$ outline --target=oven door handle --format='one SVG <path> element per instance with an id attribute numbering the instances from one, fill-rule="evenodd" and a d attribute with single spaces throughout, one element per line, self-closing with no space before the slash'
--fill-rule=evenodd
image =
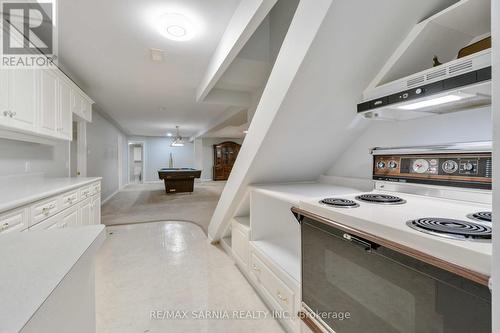
<path id="1" fill-rule="evenodd" d="M 365 251 L 370 252 L 375 249 L 379 247 L 379 245 L 375 243 L 369 241 L 347 233 L 344 233 L 343 236 L 344 239 L 351 242 L 353 244 L 362 247 Z"/>

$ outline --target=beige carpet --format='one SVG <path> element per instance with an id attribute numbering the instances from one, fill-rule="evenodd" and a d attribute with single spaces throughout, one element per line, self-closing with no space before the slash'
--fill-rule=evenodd
<path id="1" fill-rule="evenodd" d="M 162 183 L 129 185 L 117 194 L 102 207 L 102 223 L 106 225 L 116 225 L 160 221 L 177 220 L 193 222 L 199 225 L 206 232 L 211 218 L 223 189 L 225 182 L 201 182 L 195 184 L 195 189 L 193 193 L 166 194 Z"/>

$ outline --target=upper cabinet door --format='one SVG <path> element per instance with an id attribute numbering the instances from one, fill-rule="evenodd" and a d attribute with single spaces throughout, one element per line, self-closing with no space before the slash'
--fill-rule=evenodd
<path id="1" fill-rule="evenodd" d="M 72 102 L 71 90 L 69 84 L 63 80 L 59 79 L 59 125 L 58 129 L 60 133 L 63 138 L 72 141 L 72 110 L 71 106 Z"/>
<path id="2" fill-rule="evenodd" d="M 54 136 L 58 136 L 58 114 L 59 116 L 58 107 L 58 78 L 55 72 L 50 70 L 42 70 L 40 74 L 40 95 L 40 132 Z"/>
<path id="3" fill-rule="evenodd" d="M 35 130 L 36 125 L 37 105 L 36 101 L 37 95 L 37 79 L 36 81 L 37 70 L 33 69 L 11 69 L 9 71 L 8 82 L 10 95 L 8 104 L 10 105 L 11 118 L 10 127 L 13 127 L 31 132 Z"/>
<path id="4" fill-rule="evenodd" d="M 79 93 L 73 88 L 70 89 L 71 101 L 71 108 L 72 112 L 80 117 L 82 117 L 81 110 L 81 102 Z"/>
<path id="5" fill-rule="evenodd" d="M 92 105 L 86 98 L 82 97 L 81 102 L 81 108 L 83 116 L 83 118 L 89 122 L 93 121 L 92 120 Z"/>
<path id="6" fill-rule="evenodd" d="M 91 103 L 76 89 L 71 88 L 71 106 L 72 112 L 88 122 L 91 122 L 92 117 L 91 110 Z"/>
<path id="7" fill-rule="evenodd" d="M 10 90 L 8 82 L 9 71 L 6 69 L 0 69 L 0 124 L 5 126 L 10 123 L 10 119 L 9 112 L 10 112 L 9 95 L 10 95 L 9 90 Z"/>

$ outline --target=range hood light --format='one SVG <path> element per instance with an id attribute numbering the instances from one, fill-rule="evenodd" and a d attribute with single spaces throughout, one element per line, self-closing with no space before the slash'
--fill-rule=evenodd
<path id="1" fill-rule="evenodd" d="M 463 97 L 458 95 L 446 95 L 448 96 L 444 96 L 427 100 L 409 104 L 400 106 L 397 108 L 404 110 L 415 110 L 433 106 L 449 103 L 458 101 L 462 99 L 463 99 Z"/>

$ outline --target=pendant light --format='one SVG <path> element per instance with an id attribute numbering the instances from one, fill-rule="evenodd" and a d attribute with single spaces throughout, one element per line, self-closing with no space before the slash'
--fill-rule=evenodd
<path id="1" fill-rule="evenodd" d="M 183 147 L 184 145 L 183 139 L 182 138 L 179 133 L 179 126 L 176 126 L 176 136 L 173 141 L 171 145 L 173 147 Z"/>

